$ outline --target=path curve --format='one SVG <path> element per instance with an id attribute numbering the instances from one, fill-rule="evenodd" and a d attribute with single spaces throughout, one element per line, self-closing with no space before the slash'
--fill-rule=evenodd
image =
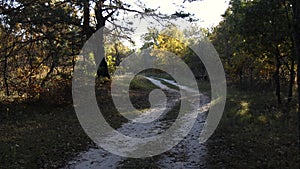
<path id="1" fill-rule="evenodd" d="M 207 150 L 205 144 L 206 143 L 199 144 L 199 138 L 206 116 L 206 112 L 208 111 L 210 99 L 206 96 L 201 94 L 195 101 L 200 101 L 201 105 L 200 109 L 195 109 L 195 113 L 190 113 L 182 119 L 187 121 L 191 118 L 197 118 L 196 122 L 191 130 L 184 140 L 167 152 L 160 155 L 155 165 L 161 168 L 179 169 L 182 168 L 205 168 L 205 158 Z M 63 168 L 68 169 L 95 169 L 122 168 L 122 162 L 127 161 L 127 158 L 118 156 L 110 153 L 100 148 L 91 148 L 86 151 L 81 153 L 71 161 Z M 165 130 L 167 123 L 158 120 L 146 125 L 141 124 L 137 126 L 136 123 L 130 122 L 124 124 L 117 130 L 120 132 L 129 136 L 138 137 L 150 137 Z M 176 82 L 161 78 L 145 77 L 155 85 L 174 96 L 167 104 L 166 112 L 172 109 L 179 101 L 180 96 L 178 91 L 170 88 L 162 83 L 162 81 L 179 87 L 184 90 L 193 90 L 185 86 L 179 86 Z M 153 118 L 150 116 L 157 116 L 157 114 L 161 114 L 159 106 L 156 110 L 149 110 L 137 117 L 137 119 L 132 121 L 141 121 L 138 119 L 149 118 Z M 129 146 L 124 143 L 124 150 L 128 149 L 128 151 L 134 149 L 133 145 Z M 108 138 L 113 141 L 113 135 Z M 182 128 L 184 129 L 184 124 L 182 124 Z"/>

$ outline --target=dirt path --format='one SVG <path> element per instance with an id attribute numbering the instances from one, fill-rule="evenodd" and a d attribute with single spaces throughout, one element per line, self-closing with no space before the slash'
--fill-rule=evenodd
<path id="1" fill-rule="evenodd" d="M 181 129 L 185 129 L 186 125 L 191 118 L 197 118 L 195 123 L 192 129 L 184 140 L 170 150 L 158 156 L 155 165 L 159 168 L 174 168 L 172 169 L 181 168 L 205 168 L 205 162 L 206 148 L 205 144 L 200 144 L 198 139 L 205 120 L 205 112 L 208 110 L 209 98 L 203 95 L 201 95 L 193 101 L 201 103 L 201 111 L 197 108 L 190 113 L 183 117 Z M 65 168 L 78 169 L 89 169 L 98 168 L 102 169 L 113 168 L 122 168 L 124 162 L 129 159 L 122 157 L 110 153 L 100 148 L 91 148 L 85 152 L 80 153 L 76 158 L 69 162 Z M 118 130 L 120 132 L 126 135 L 136 137 L 150 137 L 162 132 L 171 124 L 166 121 L 155 120 L 155 121 L 146 125 L 141 123 L 141 124 L 130 122 L 122 125 Z M 145 77 L 154 84 L 167 92 L 173 97 L 167 103 L 165 112 L 167 112 L 173 108 L 179 101 L 180 96 L 178 91 L 170 88 L 162 83 L 162 81 L 179 87 L 184 90 L 193 90 L 185 86 L 178 86 L 175 82 L 164 79 Z M 144 113 L 140 115 L 133 121 L 138 122 L 145 119 L 152 119 L 160 115 L 163 108 L 157 105 L 157 108 L 145 111 Z M 124 151 L 134 150 L 139 145 L 129 145 L 123 142 Z M 114 139 L 115 135 L 113 133 L 106 138 L 110 141 L 118 140 Z M 166 114 L 162 114 L 163 117 Z"/>

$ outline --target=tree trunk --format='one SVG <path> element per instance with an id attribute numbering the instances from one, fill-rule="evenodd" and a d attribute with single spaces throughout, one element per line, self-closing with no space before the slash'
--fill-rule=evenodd
<path id="1" fill-rule="evenodd" d="M 275 77 L 276 92 L 277 100 L 278 104 L 281 104 L 282 103 L 281 98 L 281 92 L 280 94 L 281 90 L 280 77 L 280 70 L 281 66 L 280 57 L 280 51 L 278 46 L 277 44 L 275 50 L 276 66 L 276 70 L 274 78 Z"/>
<path id="2" fill-rule="evenodd" d="M 243 90 L 244 89 L 243 84 L 243 73 L 242 68 L 239 72 L 239 77 L 240 89 Z"/>
<path id="3" fill-rule="evenodd" d="M 121 58 L 120 53 L 118 47 L 117 43 L 116 45 L 115 43 L 114 48 L 116 52 L 116 59 L 115 66 L 119 66 L 121 62 Z"/>
<path id="4" fill-rule="evenodd" d="M 276 93 L 278 104 L 281 104 L 281 97 L 280 90 L 281 92 L 280 79 L 280 69 L 281 65 L 280 62 L 279 57 L 280 56 L 276 55 L 276 68 L 275 77 Z"/>
<path id="5" fill-rule="evenodd" d="M 86 39 L 89 39 L 92 35 L 94 33 L 92 28 L 90 26 L 90 7 L 89 0 L 85 0 L 83 3 L 84 12 L 83 16 L 84 14 L 83 19 L 84 17 L 83 24 L 83 34 L 85 35 Z"/>
<path id="6" fill-rule="evenodd" d="M 104 0 L 99 0 L 101 1 L 98 1 L 95 7 L 95 13 L 97 22 L 96 27 L 96 31 L 101 31 L 100 40 L 100 46 L 99 44 L 100 51 L 99 56 L 95 58 L 96 64 L 98 65 L 100 63 L 99 67 L 97 71 L 97 76 L 100 77 L 105 77 L 110 78 L 107 61 L 106 61 L 105 57 L 104 42 L 104 35 L 103 28 L 105 27 L 105 23 L 107 19 L 107 17 L 104 17 L 103 14 L 103 6 Z M 99 59 L 99 58 L 102 58 L 101 62 Z"/>
<path id="7" fill-rule="evenodd" d="M 295 73 L 294 69 L 295 67 L 295 63 L 294 59 L 292 59 L 291 64 L 290 78 L 289 89 L 288 98 L 288 102 L 289 104 L 292 100 L 293 93 L 293 89 L 295 77 Z"/>
<path id="8" fill-rule="evenodd" d="M 250 80 L 249 84 L 251 87 L 254 86 L 253 79 L 253 71 L 254 69 L 251 65 L 250 72 Z"/>
<path id="9" fill-rule="evenodd" d="M 89 0 L 85 0 L 83 3 L 84 10 L 83 33 L 85 35 L 86 39 L 88 39 L 97 31 L 102 31 L 101 34 L 99 41 L 100 42 L 99 47 L 97 50 L 95 58 L 96 65 L 100 65 L 99 66 L 97 70 L 97 77 L 105 77 L 110 78 L 108 67 L 105 57 L 104 53 L 104 45 L 103 30 L 101 30 L 105 25 L 106 19 L 108 18 L 103 16 L 103 11 L 102 7 L 103 7 L 104 0 L 100 0 L 97 2 L 94 10 L 95 10 L 96 19 L 97 23 L 96 25 L 96 29 L 93 29 L 90 25 L 90 7 Z M 104 58 L 102 60 L 98 59 L 100 58 Z"/>
<path id="10" fill-rule="evenodd" d="M 298 0 L 294 0 L 292 1 L 293 15 L 293 36 L 295 52 L 297 59 L 298 63 L 297 64 L 297 77 L 298 95 L 298 123 L 299 141 L 300 139 L 300 1 Z M 299 151 L 300 149 L 300 143 L 299 145 Z"/>
<path id="11" fill-rule="evenodd" d="M 7 63 L 8 61 L 8 57 L 9 56 L 5 55 L 4 62 L 4 70 L 3 68 L 4 82 L 5 86 L 6 94 L 8 97 L 10 95 L 8 81 L 8 77 L 7 79 L 8 73 L 8 67 L 7 69 L 8 65 Z"/>
<path id="12" fill-rule="evenodd" d="M 42 87 L 40 88 L 44 88 L 47 81 L 49 80 L 50 76 L 53 72 L 55 68 L 58 61 L 56 55 L 57 54 L 51 54 L 52 56 L 51 55 L 52 61 L 50 68 L 50 69 L 47 73 L 45 77 L 42 81 L 40 85 Z"/>
<path id="13" fill-rule="evenodd" d="M 94 56 L 95 63 L 97 67 L 97 77 L 106 77 L 110 78 L 108 71 L 108 68 L 107 63 L 105 60 L 105 55 L 104 57 L 105 51 L 104 53 L 103 36 L 103 29 L 99 29 L 98 31 L 97 29 L 97 36 L 92 36 L 91 35 L 90 40 L 92 37 L 94 45 L 92 49 Z"/>

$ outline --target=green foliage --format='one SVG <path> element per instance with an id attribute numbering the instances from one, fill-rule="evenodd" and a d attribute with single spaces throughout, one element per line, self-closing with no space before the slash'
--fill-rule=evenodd
<path id="1" fill-rule="evenodd" d="M 294 82 L 294 77 L 290 77 L 294 70 L 291 66 L 295 59 L 292 42 L 291 31 L 291 11 L 289 1 L 275 0 L 270 1 L 258 0 L 248 1 L 232 0 L 229 7 L 223 16 L 224 20 L 215 28 L 210 36 L 210 38 L 218 51 L 223 62 L 227 74 L 232 82 L 238 82 L 242 84 L 248 84 L 253 87 L 262 83 L 271 83 L 272 86 L 279 85 L 278 81 L 281 83 Z M 280 80 L 274 81 L 273 80 L 277 75 Z"/>
<path id="2" fill-rule="evenodd" d="M 69 3 L 62 4 L 47 0 L 37 1 L 22 0 L 11 2 L 13 4 L 5 3 L 6 8 L 1 8 L 2 12 L 1 17 L 1 33 L 0 38 L 2 45 L 0 52 L 5 59 L 1 62 L 1 71 L 2 73 L 0 78 L 4 80 L 5 85 L 1 85 L 1 91 L 6 90 L 9 95 L 7 99 L 34 99 L 38 98 L 41 94 L 53 90 L 62 84 L 68 85 L 70 81 L 76 53 L 78 53 L 82 43 L 78 33 L 80 28 L 72 23 L 80 23 L 75 16 L 76 11 L 74 6 Z"/>

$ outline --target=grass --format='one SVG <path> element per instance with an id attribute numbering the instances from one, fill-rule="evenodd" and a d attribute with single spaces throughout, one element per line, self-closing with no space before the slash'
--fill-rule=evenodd
<path id="1" fill-rule="evenodd" d="M 85 150 L 90 143 L 90 141 L 81 128 L 74 112 L 72 106 L 60 107 L 55 107 L 44 105 L 35 105 L 37 104 L 30 105 L 14 105 L 15 109 L 8 109 L 3 111 L 3 107 L 2 106 L 0 129 L 1 133 L 0 138 L 0 168 L 6 169 L 25 168 L 55 168 L 62 167 L 65 162 L 69 160 L 72 155 L 80 151 Z M 5 105 L 6 109 L 10 105 Z"/>
<path id="2" fill-rule="evenodd" d="M 142 91 L 140 90 L 147 92 L 149 92 L 153 90 L 159 88 L 153 84 L 147 79 L 142 76 L 138 75 L 137 75 L 130 84 L 130 89 L 133 90 Z"/>
<path id="3" fill-rule="evenodd" d="M 209 82 L 210 81 L 197 80 L 198 84 L 197 82 L 198 86 L 199 92 L 205 95 L 210 96 L 211 94 L 211 86 Z"/>
<path id="4" fill-rule="evenodd" d="M 149 93 L 153 90 L 157 88 L 157 86 L 153 85 L 150 81 L 143 77 L 138 75 L 133 79 L 130 83 L 129 97 L 133 105 L 137 110 L 142 110 L 150 108 L 150 103 L 148 100 Z M 98 105 L 102 113 L 106 120 L 112 127 L 116 129 L 120 127 L 123 123 L 128 122 L 128 120 L 121 115 L 119 113 L 117 109 L 116 109 L 109 91 L 110 91 L 109 87 L 103 87 L 98 90 L 97 91 L 96 95 L 98 103 Z M 133 111 L 135 112 L 122 112 L 124 113 L 128 116 L 134 116 L 138 113 L 140 112 L 137 111 Z M 122 76 L 123 80 L 127 82 L 126 76 Z"/>
<path id="5" fill-rule="evenodd" d="M 297 126 L 296 103 L 294 102 L 287 105 L 277 105 L 274 93 L 261 91 L 243 91 L 230 87 L 228 91 L 228 96 L 225 111 L 217 130 L 207 143 L 208 152 L 207 157 L 208 168 L 262 168 L 266 169 L 270 168 L 278 168 L 282 169 L 287 168 L 299 168 L 299 156 L 298 143 L 299 145 Z M 54 105 L 48 102 L 30 103 L 8 103 L 0 102 L 0 168 L 6 169 L 25 168 L 58 168 L 62 167 L 73 157 L 80 152 L 85 150 L 93 144 L 83 131 L 79 123 L 71 103 L 60 105 Z M 97 88 L 96 93 L 99 106 L 107 120 L 115 129 L 121 126 L 126 120 L 115 109 L 110 97 L 109 88 L 106 84 L 101 87 Z M 149 107 L 148 96 L 149 92 L 156 87 L 143 78 L 139 76 L 131 83 L 130 97 L 136 108 L 141 109 Z M 124 168 L 159 168 L 154 164 L 158 157 L 142 159 L 129 159 L 123 162 Z M 206 82 L 199 81 L 198 86 L 200 91 L 209 95 L 210 85 Z M 176 114 L 168 113 L 166 118 L 170 120 L 176 118 Z M 179 108 L 176 105 L 173 111 Z"/>
<path id="6" fill-rule="evenodd" d="M 295 102 L 288 105 L 277 105 L 273 92 L 255 91 L 242 91 L 235 88 L 229 88 L 226 106 L 223 116 L 218 128 L 208 142 L 208 153 L 207 160 L 210 168 L 247 168 L 251 169 L 260 168 L 273 168 L 288 169 L 299 168 L 300 160 L 299 150 L 298 146 L 299 144 L 297 127 L 298 123 L 297 121 L 296 104 Z"/>
<path id="7" fill-rule="evenodd" d="M 92 142 L 84 132 L 80 125 L 73 107 L 71 103 L 55 105 L 44 100 L 38 103 L 14 102 L 8 103 L 0 102 L 0 168 L 6 169 L 39 168 L 58 168 L 62 167 L 73 157 L 80 152 L 86 150 L 90 146 L 94 146 Z M 96 95 L 101 112 L 112 127 L 117 128 L 127 120 L 120 115 L 114 107 L 113 103 L 110 96 L 109 84 L 96 88 Z M 149 93 L 155 86 L 150 83 L 145 79 L 141 77 L 137 77 L 132 81 L 131 86 L 130 96 L 134 105 L 139 108 L 150 107 L 149 103 L 145 102 Z M 71 101 L 71 98 L 64 98 Z"/>

